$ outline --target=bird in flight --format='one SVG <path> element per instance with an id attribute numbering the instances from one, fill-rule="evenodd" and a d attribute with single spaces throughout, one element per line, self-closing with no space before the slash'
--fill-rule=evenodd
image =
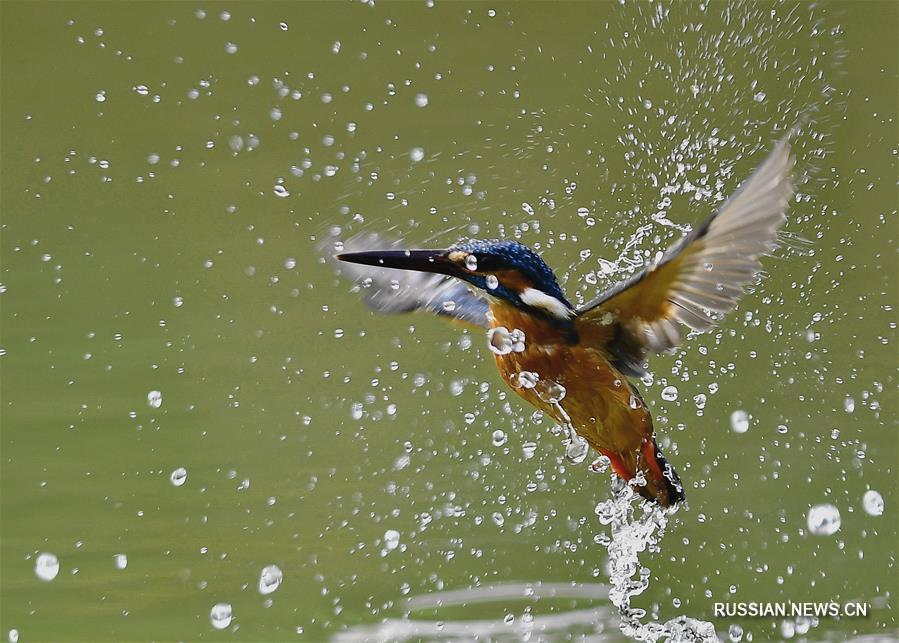
<path id="1" fill-rule="evenodd" d="M 674 349 L 690 330 L 704 331 L 712 327 L 736 302 L 761 269 L 760 257 L 773 251 L 793 193 L 791 152 L 787 138 L 779 142 L 755 171 L 717 211 L 641 271 L 578 308 L 570 304 L 552 271 L 532 249 L 512 240 L 466 240 L 446 249 L 419 250 L 398 249 L 372 233 L 351 239 L 337 256 L 344 275 L 357 281 L 367 304 L 379 312 L 428 311 L 487 331 L 488 342 L 503 380 L 522 398 L 557 421 L 567 431 L 569 448 L 588 446 L 609 459 L 614 472 L 646 498 L 666 507 L 685 500 L 684 486 L 656 442 L 651 413 L 632 379 L 645 376 L 647 355 Z"/>

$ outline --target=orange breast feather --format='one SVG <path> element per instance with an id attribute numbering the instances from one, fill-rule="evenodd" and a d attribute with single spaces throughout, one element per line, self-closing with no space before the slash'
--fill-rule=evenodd
<path id="1" fill-rule="evenodd" d="M 614 368 L 599 348 L 567 343 L 565 332 L 540 319 L 526 314 L 516 308 L 503 304 L 492 304 L 491 324 L 494 328 L 519 329 L 525 333 L 524 351 L 495 355 L 497 365 L 503 378 L 518 395 L 560 423 L 568 423 L 596 450 L 617 452 L 634 451 L 640 448 L 644 439 L 652 435 L 652 424 L 650 415 L 623 375 Z M 555 393 L 552 384 L 564 386 L 564 397 L 557 403 L 552 402 Z"/>

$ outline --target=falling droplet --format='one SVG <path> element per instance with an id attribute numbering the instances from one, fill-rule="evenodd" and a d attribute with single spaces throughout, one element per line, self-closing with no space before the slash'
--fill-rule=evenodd
<path id="1" fill-rule="evenodd" d="M 579 464 L 585 460 L 588 454 L 589 448 L 588 443 L 582 437 L 573 434 L 572 437 L 566 446 L 565 453 L 565 459 L 572 464 Z"/>
<path id="2" fill-rule="evenodd" d="M 387 530 L 384 535 L 384 544 L 385 550 L 389 552 L 395 550 L 399 546 L 400 538 L 400 533 L 395 530 Z"/>
<path id="3" fill-rule="evenodd" d="M 260 594 L 265 595 L 271 594 L 279 588 L 283 579 L 283 571 L 276 565 L 272 564 L 265 567 L 261 570 L 258 586 L 258 590 Z"/>
<path id="4" fill-rule="evenodd" d="M 535 387 L 539 380 L 539 376 L 536 372 L 524 371 L 518 374 L 517 383 L 519 388 L 530 389 Z"/>
<path id="5" fill-rule="evenodd" d="M 510 333 L 509 337 L 512 344 L 512 352 L 524 352 L 526 348 L 526 336 L 523 330 L 517 329 L 513 329 Z"/>
<path id="6" fill-rule="evenodd" d="M 841 519 L 839 511 L 836 506 L 829 504 L 822 504 L 811 507 L 807 516 L 807 523 L 809 530 L 812 534 L 829 536 L 834 534 L 839 530 L 841 523 Z"/>
<path id="7" fill-rule="evenodd" d="M 60 568 L 60 564 L 57 556 L 51 553 L 40 553 L 35 562 L 35 573 L 40 580 L 47 581 L 52 581 L 58 574 Z"/>
<path id="8" fill-rule="evenodd" d="M 183 467 L 179 467 L 171 472 L 170 477 L 170 481 L 173 486 L 179 487 L 185 484 L 187 477 L 187 469 Z"/>
<path id="9" fill-rule="evenodd" d="M 210 622 L 215 629 L 221 630 L 227 628 L 231 623 L 233 615 L 231 603 L 217 603 L 212 608 L 210 612 Z"/>
<path id="10" fill-rule="evenodd" d="M 732 431 L 736 433 L 745 433 L 748 431 L 750 423 L 750 416 L 745 410 L 736 410 L 730 414 L 730 422 Z"/>
<path id="11" fill-rule="evenodd" d="M 525 459 L 531 459 L 535 454 L 538 445 L 534 442 L 526 442 L 522 444 L 522 449 Z"/>
<path id="12" fill-rule="evenodd" d="M 500 326 L 489 330 L 487 334 L 489 348 L 495 355 L 507 355 L 513 351 L 513 341 L 510 333 L 507 328 Z"/>
<path id="13" fill-rule="evenodd" d="M 866 513 L 872 516 L 881 516 L 884 511 L 884 501 L 881 495 L 878 491 L 872 489 L 867 491 L 866 491 L 863 497 L 863 506 Z"/>
<path id="14" fill-rule="evenodd" d="M 147 394 L 147 398 L 148 404 L 151 408 L 160 408 L 162 404 L 163 400 L 161 391 L 156 390 L 152 390 Z"/>

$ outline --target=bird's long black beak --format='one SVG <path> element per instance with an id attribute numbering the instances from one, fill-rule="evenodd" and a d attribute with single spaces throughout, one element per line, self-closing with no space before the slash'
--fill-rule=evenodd
<path id="1" fill-rule="evenodd" d="M 386 268 L 444 274 L 457 277 L 465 275 L 466 271 L 448 258 L 446 250 L 381 250 L 343 253 L 336 255 L 336 259 L 347 262 Z"/>

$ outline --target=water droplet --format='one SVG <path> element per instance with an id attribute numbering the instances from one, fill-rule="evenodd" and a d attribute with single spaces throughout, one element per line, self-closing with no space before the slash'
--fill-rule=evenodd
<path id="1" fill-rule="evenodd" d="M 414 162 L 419 162 L 424 159 L 425 152 L 424 148 L 420 147 L 414 147 L 410 152 L 410 159 Z"/>
<path id="2" fill-rule="evenodd" d="M 238 49 L 238 45 L 232 42 L 228 42 L 225 46 L 225 52 L 228 54 L 233 54 L 237 53 Z"/>
<path id="3" fill-rule="evenodd" d="M 754 100 L 757 102 L 763 102 L 766 98 L 766 93 L 761 91 L 757 92 L 754 96 Z"/>
<path id="4" fill-rule="evenodd" d="M 738 624 L 730 624 L 728 632 L 728 636 L 731 643 L 741 643 L 743 636 L 743 628 Z"/>
<path id="5" fill-rule="evenodd" d="M 415 96 L 415 103 L 418 107 L 422 108 L 427 106 L 429 102 L 429 99 L 426 93 L 417 93 Z"/>
<path id="6" fill-rule="evenodd" d="M 173 303 L 176 308 L 180 308 L 183 304 L 184 302 L 183 297 L 179 296 L 175 296 L 173 299 Z"/>
<path id="7" fill-rule="evenodd" d="M 105 102 L 107 99 L 107 95 L 105 90 L 100 90 L 100 91 L 96 93 L 95 98 L 96 102 L 101 103 Z"/>
<path id="8" fill-rule="evenodd" d="M 566 397 L 566 388 L 559 383 L 551 380 L 541 380 L 540 385 L 537 390 L 537 393 L 541 400 L 551 404 L 557 404 Z"/>
<path id="9" fill-rule="evenodd" d="M 399 546 L 400 538 L 400 533 L 395 530 L 387 530 L 384 534 L 384 544 L 385 550 L 389 552 L 395 550 Z"/>
<path id="10" fill-rule="evenodd" d="M 589 451 L 589 446 L 586 440 L 574 434 L 566 446 L 565 453 L 565 459 L 572 464 L 579 464 L 585 460 Z"/>
<path id="11" fill-rule="evenodd" d="M 526 442 L 522 444 L 522 449 L 525 459 L 531 459 L 535 454 L 538 445 L 534 442 Z"/>
<path id="12" fill-rule="evenodd" d="M 702 410 L 705 406 L 707 402 L 707 396 L 704 394 L 697 394 L 693 399 L 697 409 Z"/>
<path id="13" fill-rule="evenodd" d="M 10 629 L 8 633 L 8 639 L 9 643 L 18 643 L 19 639 L 19 631 L 16 629 Z"/>
<path id="14" fill-rule="evenodd" d="M 844 400 L 844 409 L 846 413 L 853 413 L 855 409 L 855 401 L 853 397 L 847 396 Z"/>
<path id="15" fill-rule="evenodd" d="M 170 477 L 170 481 L 173 486 L 179 487 L 185 484 L 187 477 L 188 471 L 183 467 L 179 467 L 171 472 Z"/>
<path id="16" fill-rule="evenodd" d="M 510 332 L 509 337 L 512 343 L 512 352 L 524 352 L 526 348 L 526 336 L 523 330 L 518 329 L 514 329 Z"/>
<path id="17" fill-rule="evenodd" d="M 466 255 L 465 264 L 466 269 L 472 272 L 477 271 L 478 266 L 478 262 L 476 256 L 472 254 Z"/>
<path id="18" fill-rule="evenodd" d="M 839 530 L 841 523 L 841 519 L 839 511 L 833 504 L 822 504 L 811 507 L 807 516 L 807 523 L 809 530 L 812 534 L 829 536 L 834 534 Z"/>
<path id="19" fill-rule="evenodd" d="M 539 376 L 537 373 L 528 371 L 523 371 L 518 373 L 517 384 L 519 388 L 531 389 L 535 387 L 539 381 Z"/>
<path id="20" fill-rule="evenodd" d="M 160 408 L 162 404 L 163 400 L 161 391 L 155 390 L 151 390 L 147 395 L 147 399 L 148 405 L 152 408 Z"/>
<path id="21" fill-rule="evenodd" d="M 513 352 L 513 341 L 510 333 L 507 328 L 500 326 L 489 330 L 487 334 L 489 348 L 495 355 L 505 355 Z"/>
<path id="22" fill-rule="evenodd" d="M 126 554 L 121 553 L 114 555 L 114 561 L 116 569 L 122 570 L 126 569 L 128 564 L 128 559 Z"/>
<path id="23" fill-rule="evenodd" d="M 288 31 L 289 27 L 288 23 L 284 22 L 280 22 L 279 24 L 279 28 L 283 31 Z"/>
<path id="24" fill-rule="evenodd" d="M 40 553 L 36 559 L 35 564 L 35 573 L 38 578 L 44 581 L 51 581 L 57 577 L 60 568 L 60 564 L 57 556 L 51 553 Z"/>
<path id="25" fill-rule="evenodd" d="M 666 401 L 675 401 L 678 397 L 678 388 L 672 385 L 664 387 L 661 393 L 662 399 Z"/>
<path id="26" fill-rule="evenodd" d="M 232 611 L 232 607 L 230 603 L 217 603 L 212 608 L 210 612 L 210 622 L 215 629 L 221 630 L 227 628 L 231 623 L 233 615 Z"/>
<path id="27" fill-rule="evenodd" d="M 880 493 L 872 489 L 865 492 L 862 500 L 864 509 L 866 513 L 872 516 L 881 516 L 884 511 L 884 502 Z"/>
<path id="28" fill-rule="evenodd" d="M 505 432 L 498 429 L 493 432 L 492 437 L 492 442 L 495 447 L 499 447 L 503 445 L 507 442 L 507 436 Z"/>
<path id="29" fill-rule="evenodd" d="M 283 578 L 283 571 L 276 565 L 272 564 L 267 566 L 262 569 L 258 583 L 258 590 L 260 594 L 265 595 L 271 594 L 279 588 Z"/>
<path id="30" fill-rule="evenodd" d="M 745 410 L 736 410 L 731 413 L 730 422 L 732 431 L 736 433 L 745 433 L 748 431 L 750 423 L 750 416 Z"/>

